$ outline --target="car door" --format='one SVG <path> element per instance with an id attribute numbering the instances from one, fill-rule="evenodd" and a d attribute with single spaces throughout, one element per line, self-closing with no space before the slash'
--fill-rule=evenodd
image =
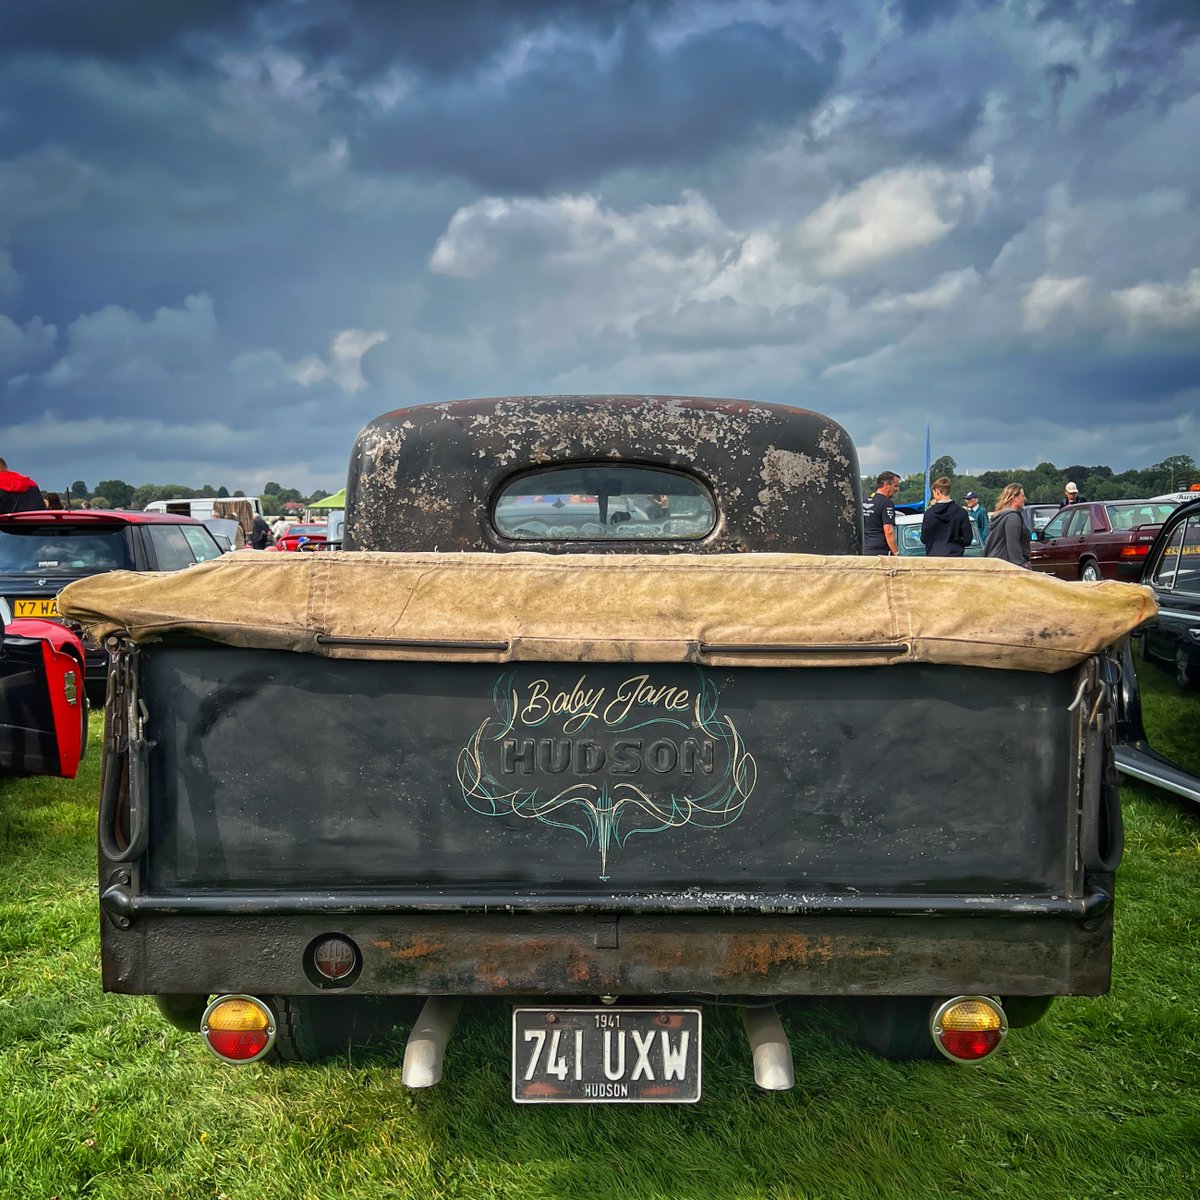
<path id="1" fill-rule="evenodd" d="M 1078 530 L 1079 540 L 1076 557 L 1076 571 L 1070 578 L 1081 578 L 1083 564 L 1088 559 L 1094 559 L 1103 577 L 1108 579 L 1115 578 L 1120 546 L 1128 544 L 1129 539 L 1128 532 L 1117 528 L 1117 523 L 1112 518 L 1112 510 L 1105 505 L 1084 505 L 1088 519 L 1081 524 L 1073 520 L 1069 529 L 1073 535 Z"/>
<path id="2" fill-rule="evenodd" d="M 1064 556 L 1069 524 L 1077 510 L 1065 509 L 1047 523 L 1030 545 L 1030 566 L 1034 570 L 1061 576 L 1064 567 Z"/>
<path id="3" fill-rule="evenodd" d="M 1194 513 L 1170 530 L 1145 578 L 1155 592 L 1159 603 L 1158 618 L 1147 634 L 1149 650 L 1154 657 L 1175 663 L 1179 681 L 1200 682 L 1200 513 Z"/>

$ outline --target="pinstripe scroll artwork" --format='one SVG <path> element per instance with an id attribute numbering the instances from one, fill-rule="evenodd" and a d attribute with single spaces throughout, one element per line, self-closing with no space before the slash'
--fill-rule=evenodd
<path id="1" fill-rule="evenodd" d="M 607 880 L 615 855 L 634 837 L 661 836 L 687 828 L 719 831 L 739 820 L 755 787 L 757 766 L 730 717 L 720 713 L 718 685 L 700 668 L 642 671 L 611 683 L 582 672 L 565 685 L 527 668 L 504 672 L 493 688 L 494 713 L 485 718 L 458 757 L 457 772 L 463 800 L 472 811 L 486 817 L 537 822 L 549 829 L 570 831 L 599 858 L 599 879 Z"/>

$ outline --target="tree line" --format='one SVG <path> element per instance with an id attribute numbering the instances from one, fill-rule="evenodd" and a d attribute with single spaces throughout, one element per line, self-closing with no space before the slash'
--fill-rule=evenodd
<path id="1" fill-rule="evenodd" d="M 214 487 L 208 484 L 198 488 L 191 485 L 175 484 L 144 484 L 136 487 L 121 480 L 102 480 L 91 490 L 83 480 L 76 480 L 68 488 L 70 500 L 73 507 L 85 500 L 94 508 L 143 509 L 151 502 L 188 497 L 217 498 L 221 499 L 242 497 L 246 494 L 241 490 L 230 491 L 224 486 Z M 328 491 L 318 489 L 307 496 L 294 488 L 285 488 L 273 481 L 267 481 L 260 494 L 265 511 L 279 513 L 286 502 L 311 504 L 330 495 Z"/>
<path id="2" fill-rule="evenodd" d="M 930 481 L 943 476 L 951 479 L 953 497 L 960 502 L 968 491 L 976 491 L 990 512 L 1003 488 L 1010 483 L 1019 483 L 1024 489 L 1028 503 L 1056 503 L 1062 499 L 1065 484 L 1070 481 L 1077 485 L 1081 497 L 1087 500 L 1139 499 L 1186 489 L 1193 483 L 1200 483 L 1200 466 L 1188 455 L 1172 456 L 1147 468 L 1118 473 L 1103 465 L 1091 466 L 1076 464 L 1061 468 L 1045 461 L 1030 469 L 989 470 L 976 474 L 959 473 L 954 458 L 944 455 L 935 460 L 930 466 Z M 905 475 L 895 498 L 897 504 L 920 502 L 924 499 L 924 474 L 919 472 Z M 874 491 L 875 476 L 863 476 L 864 496 Z"/>

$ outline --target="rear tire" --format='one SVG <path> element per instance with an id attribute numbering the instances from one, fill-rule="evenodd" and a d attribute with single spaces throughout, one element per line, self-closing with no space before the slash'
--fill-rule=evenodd
<path id="1" fill-rule="evenodd" d="M 936 1001 L 934 997 L 920 996 L 863 997 L 855 1001 L 855 1012 L 862 1041 L 883 1058 L 893 1061 L 919 1061 L 924 1060 L 947 1061 L 934 1045 L 929 1023 Z"/>
<path id="2" fill-rule="evenodd" d="M 378 1041 L 392 1029 L 400 1014 L 384 999 L 338 996 L 274 996 L 266 999 L 277 1017 L 277 1031 L 273 1056 L 287 1062 L 315 1062 L 344 1053 L 350 1046 L 361 1047 Z"/>
<path id="3" fill-rule="evenodd" d="M 1081 580 L 1085 582 L 1099 582 L 1103 578 L 1098 566 L 1093 560 L 1087 560 L 1081 565 L 1080 576 Z"/>

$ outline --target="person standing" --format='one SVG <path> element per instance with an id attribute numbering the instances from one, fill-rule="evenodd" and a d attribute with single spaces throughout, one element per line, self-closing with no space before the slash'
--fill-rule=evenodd
<path id="1" fill-rule="evenodd" d="M 261 513 L 256 513 L 253 519 L 251 533 L 251 545 L 254 550 L 266 550 L 271 543 L 272 537 L 270 529 Z"/>
<path id="2" fill-rule="evenodd" d="M 997 558 L 1027 568 L 1030 556 L 1030 533 L 1025 524 L 1021 511 L 1025 503 L 1025 495 L 1021 484 L 1009 483 L 1000 494 L 996 509 L 993 513 L 984 550 L 985 557 Z"/>
<path id="3" fill-rule="evenodd" d="M 45 507 L 45 501 L 37 483 L 31 478 L 9 470 L 7 462 L 0 457 L 0 513 L 11 513 L 41 509 Z"/>
<path id="4" fill-rule="evenodd" d="M 967 493 L 964 499 L 964 507 L 978 535 L 978 541 L 981 548 L 985 543 L 989 525 L 988 515 L 976 492 L 972 490 Z"/>
<path id="5" fill-rule="evenodd" d="M 1060 509 L 1070 505 L 1082 502 L 1082 497 L 1079 496 L 1077 485 L 1072 481 L 1068 481 L 1065 486 L 1063 497 L 1059 504 Z"/>
<path id="6" fill-rule="evenodd" d="M 894 555 L 898 553 L 895 532 L 895 512 L 893 500 L 900 483 L 900 475 L 886 470 L 877 476 L 875 490 L 864 504 L 863 515 L 863 555 Z"/>
<path id="7" fill-rule="evenodd" d="M 276 541 L 285 534 L 291 523 L 283 516 L 279 515 L 271 525 L 271 532 Z"/>
<path id="8" fill-rule="evenodd" d="M 972 540 L 972 529 L 970 517 L 950 496 L 951 483 L 948 477 L 941 477 L 931 483 L 932 502 L 924 513 L 920 536 L 928 557 L 962 557 Z"/>

